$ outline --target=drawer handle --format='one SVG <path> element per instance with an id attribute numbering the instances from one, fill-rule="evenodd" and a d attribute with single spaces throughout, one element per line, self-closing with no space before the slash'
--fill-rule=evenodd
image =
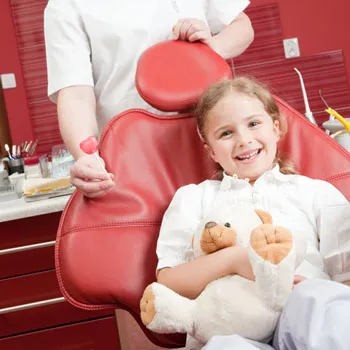
<path id="1" fill-rule="evenodd" d="M 23 310 L 44 306 L 52 304 L 60 303 L 65 301 L 65 299 L 64 297 L 60 297 L 58 298 L 50 299 L 36 302 L 9 307 L 1 309 L 0 310 L 0 315 Z"/>
<path id="2" fill-rule="evenodd" d="M 20 252 L 42 248 L 52 246 L 54 246 L 56 241 L 49 241 L 47 242 L 46 242 L 34 244 L 23 246 L 12 248 L 11 248 L 0 250 L 0 255 L 4 255 L 14 253 Z"/>

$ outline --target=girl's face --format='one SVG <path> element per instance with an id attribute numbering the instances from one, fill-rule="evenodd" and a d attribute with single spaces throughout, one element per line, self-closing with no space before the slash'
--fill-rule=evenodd
<path id="1" fill-rule="evenodd" d="M 273 121 L 270 115 L 266 112 L 264 107 L 259 99 L 244 94 L 229 92 L 220 100 L 208 114 L 205 124 L 205 134 L 208 144 L 205 146 L 213 160 L 221 165 L 227 175 L 231 175 L 235 174 L 242 179 L 248 178 L 251 183 L 252 183 L 265 172 L 272 168 L 276 156 L 277 144 L 280 136 L 279 121 Z"/>

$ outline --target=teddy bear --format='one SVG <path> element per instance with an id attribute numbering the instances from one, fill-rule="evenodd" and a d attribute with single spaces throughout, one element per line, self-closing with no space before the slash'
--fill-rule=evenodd
<path id="1" fill-rule="evenodd" d="M 182 296 L 163 285 L 155 282 L 147 287 L 140 302 L 141 316 L 142 321 L 147 328 L 157 333 L 187 333 L 203 344 L 207 343 L 212 336 L 237 334 L 256 341 L 267 341 L 272 335 L 283 307 L 292 289 L 296 267 L 303 259 L 306 249 L 305 242 L 298 240 L 285 228 L 273 225 L 271 216 L 267 211 L 257 210 L 248 205 L 235 205 L 212 210 L 200 224 L 192 239 L 192 246 L 194 257 L 212 253 L 220 249 L 236 245 L 247 247 L 249 259 L 255 276 L 255 281 L 248 280 L 238 275 L 231 275 L 220 278 L 209 283 L 195 300 L 191 300 Z"/>

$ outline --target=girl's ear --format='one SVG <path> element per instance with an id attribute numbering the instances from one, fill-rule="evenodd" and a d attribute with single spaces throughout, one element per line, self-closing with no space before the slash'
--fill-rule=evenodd
<path id="1" fill-rule="evenodd" d="M 277 141 L 279 141 L 281 136 L 280 123 L 278 120 L 275 120 L 273 124 L 273 129 L 275 134 L 277 138 Z"/>
<path id="2" fill-rule="evenodd" d="M 205 144 L 204 147 L 207 152 L 214 162 L 217 162 L 215 154 L 211 148 L 208 144 Z"/>

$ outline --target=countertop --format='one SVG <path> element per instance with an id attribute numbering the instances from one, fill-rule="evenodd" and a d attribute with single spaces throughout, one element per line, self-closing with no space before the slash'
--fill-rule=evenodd
<path id="1" fill-rule="evenodd" d="M 40 200 L 31 202 L 25 202 L 24 198 L 17 199 L 8 201 L 0 202 L 0 222 L 4 222 L 19 219 L 52 213 L 62 211 L 67 203 L 70 197 L 70 195 L 63 196 L 47 199 Z"/>

